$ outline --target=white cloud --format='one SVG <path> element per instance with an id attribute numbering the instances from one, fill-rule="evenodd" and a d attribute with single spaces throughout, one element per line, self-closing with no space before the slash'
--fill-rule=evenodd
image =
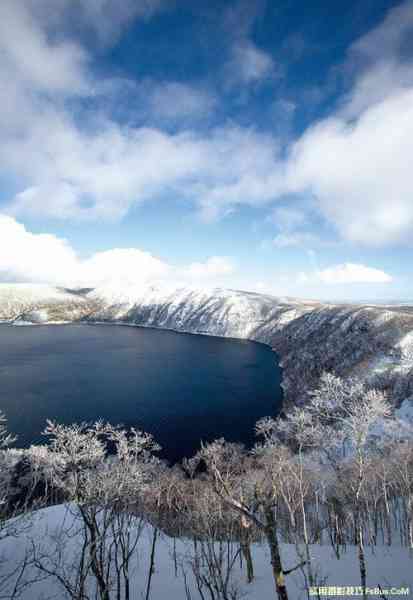
<path id="1" fill-rule="evenodd" d="M 84 92 L 88 89 L 88 84 L 85 70 L 88 57 L 84 49 L 77 43 L 65 40 L 55 41 L 48 37 L 46 28 L 34 18 L 29 9 L 30 4 L 26 2 L 17 2 L 13 0 L 2 0 L 0 11 L 0 30 L 1 84 L 7 89 L 14 84 L 22 95 L 35 91 L 41 92 L 74 94 Z"/>
<path id="2" fill-rule="evenodd" d="M 20 223 L 11 217 L 0 214 L 0 237 L 2 244 L 2 250 L 0 254 L 0 281 L 9 282 L 25 282 L 48 283 L 71 286 L 91 286 L 111 284 L 134 285 L 155 281 L 181 285 L 196 284 L 215 285 L 237 269 L 229 257 L 212 256 L 204 262 L 198 262 L 180 266 L 162 260 L 139 248 L 116 248 L 96 253 L 89 258 L 81 259 L 67 241 L 51 234 L 33 234 Z"/>
<path id="3" fill-rule="evenodd" d="M 282 206 L 274 208 L 266 220 L 274 224 L 278 232 L 272 240 L 271 245 L 281 249 L 286 248 L 297 247 L 308 248 L 312 246 L 324 246 L 331 245 L 332 241 L 327 241 L 311 230 L 312 226 L 311 220 L 308 208 L 301 205 L 297 206 Z"/>
<path id="4" fill-rule="evenodd" d="M 257 47 L 252 38 L 253 30 L 256 22 L 265 17 L 265 0 L 256 0 L 252 2 L 248 0 L 236 0 L 225 10 L 222 23 L 225 31 L 225 35 L 229 42 L 229 57 L 224 66 L 225 83 L 229 87 L 240 84 L 246 86 L 257 83 L 268 78 L 278 75 L 278 67 L 270 54 Z"/>
<path id="5" fill-rule="evenodd" d="M 306 225 L 308 220 L 307 216 L 303 210 L 293 206 L 279 206 L 272 210 L 271 213 L 267 219 L 273 223 L 282 230 L 290 232 L 302 227 Z"/>
<path id="6" fill-rule="evenodd" d="M 217 98 L 207 90 L 188 85 L 178 82 L 160 82 L 152 85 L 149 90 L 149 107 L 154 117 L 170 120 L 181 119 L 190 119 L 204 117 L 211 113 L 217 102 Z"/>
<path id="7" fill-rule="evenodd" d="M 70 280 L 74 275 L 78 262 L 75 252 L 66 241 L 49 234 L 33 234 L 26 230 L 24 226 L 8 216 L 0 215 L 0 237 L 1 241 L 0 264 L 0 279 L 4 281 L 31 282 L 57 282 L 63 275 Z"/>
<path id="8" fill-rule="evenodd" d="M 88 33 L 93 32 L 101 45 L 107 45 L 113 43 L 124 28 L 135 19 L 149 19 L 160 10 L 167 8 L 168 0 L 121 0 L 86 0 L 41 0 L 41 2 L 30 0 L 19 0 L 36 18 L 49 27 L 57 27 L 64 32 L 68 26 L 75 29 L 86 29 Z"/>
<path id="9" fill-rule="evenodd" d="M 237 82 L 244 84 L 248 84 L 256 82 L 269 77 L 275 74 L 275 63 L 270 55 L 257 47 L 250 40 L 244 40 L 234 45 L 231 52 L 231 57 L 226 67 L 226 71 L 230 81 Z"/>
<path id="10" fill-rule="evenodd" d="M 191 135 L 168 135 L 154 129 L 122 129 L 109 122 L 102 123 L 102 131 L 94 133 L 81 132 L 70 122 L 58 119 L 50 124 L 47 119 L 42 128 L 45 132 L 42 144 L 38 138 L 39 131 L 35 130 L 23 146 L 20 140 L 8 146 L 8 150 L 3 157 L 3 162 L 13 162 L 15 171 L 19 170 L 19 163 L 23 157 L 27 164 L 21 163 L 24 171 L 34 183 L 22 193 L 16 196 L 9 209 L 14 214 L 26 214 L 50 216 L 61 218 L 93 218 L 116 219 L 124 216 L 132 204 L 142 202 L 158 195 L 164 190 L 191 175 L 201 159 L 202 150 Z M 53 155 L 53 161 L 48 160 Z"/>
<path id="11" fill-rule="evenodd" d="M 358 40 L 349 50 L 350 63 L 357 74 L 351 90 L 344 98 L 335 114 L 311 127 L 293 146 L 288 165 L 288 186 L 297 192 L 311 191 L 322 215 L 333 224 L 343 238 L 352 242 L 370 245 L 410 243 L 413 223 L 413 180 L 411 176 L 411 157 L 413 153 L 413 62 L 401 52 L 413 30 L 413 3 L 406 2 L 388 13 L 382 24 Z"/>
<path id="12" fill-rule="evenodd" d="M 311 128 L 294 147 L 289 166 L 290 188 L 295 191 L 311 190 L 322 213 L 336 227 L 343 238 L 355 242 L 374 245 L 404 241 L 411 241 L 411 232 L 413 224 L 413 180 L 411 176 L 411 157 L 413 153 L 413 88 L 399 93 L 369 108 L 354 123 L 332 117 Z"/>
<path id="13" fill-rule="evenodd" d="M 382 25 L 356 43 L 350 53 L 361 65 L 353 87 L 334 115 L 310 128 L 293 146 L 286 161 L 282 161 L 279 143 L 275 136 L 230 124 L 207 132 L 190 129 L 169 133 L 153 127 L 126 127 L 115 122 L 102 110 L 91 115 L 73 114 L 73 101 L 81 95 L 95 96 L 108 82 L 95 79 L 88 51 L 78 42 L 53 35 L 76 3 L 82 27 L 94 28 L 104 43 L 110 43 L 122 25 L 137 17 L 147 17 L 162 6 L 158 1 L 138 3 L 127 0 L 121 6 L 113 0 L 95 0 L 71 3 L 67 0 L 45 1 L 39 4 L 27 1 L 2 0 L 0 6 L 0 93 L 0 137 L 0 173 L 20 182 L 22 186 L 6 208 L 10 214 L 60 218 L 120 219 L 134 205 L 167 195 L 196 205 L 206 220 L 227 214 L 240 205 L 262 206 L 289 192 L 305 195 L 309 190 L 320 213 L 346 241 L 369 244 L 409 243 L 413 224 L 413 183 L 410 164 L 413 153 L 413 82 L 411 65 L 399 54 L 413 23 L 413 8 L 410 2 L 392 11 Z M 202 91 L 170 82 L 153 89 L 152 101 L 160 114 L 174 119 L 178 112 L 202 114 L 213 101 Z M 246 28 L 231 40 L 240 71 L 245 80 L 257 81 L 275 71 L 273 60 L 248 41 L 253 14 L 248 16 Z M 274 243 L 285 246 L 310 239 L 311 231 L 302 232 L 297 224 L 296 229 L 282 230 Z M 181 99 L 178 107 L 168 106 L 168 94 Z"/>
<path id="14" fill-rule="evenodd" d="M 168 3 L 163 0 L 123 0 L 120 2 L 117 0 L 89 0 L 85 2 L 82 0 L 76 0 L 74 4 L 77 14 L 79 9 L 83 14 L 85 20 L 90 26 L 95 28 L 102 41 L 107 42 L 112 40 L 114 36 L 118 35 L 124 26 L 135 18 L 139 18 L 148 19 L 161 9 Z"/>
<path id="15" fill-rule="evenodd" d="M 393 280 L 392 276 L 381 270 L 360 264 L 350 263 L 346 263 L 333 266 L 322 270 L 318 270 L 309 274 L 301 273 L 298 278 L 298 283 L 303 284 L 316 284 L 318 283 L 330 285 L 353 284 L 365 283 L 372 284 L 376 284 L 391 283 Z"/>
<path id="16" fill-rule="evenodd" d="M 269 202 L 277 192 L 277 142 L 270 136 L 233 125 L 216 128 L 208 133 L 191 130 L 169 133 L 153 127 L 127 127 L 114 122 L 103 110 L 94 110 L 93 115 L 73 112 L 73 100 L 82 94 L 96 99 L 99 90 L 109 90 L 111 82 L 96 79 L 91 69 L 89 54 L 81 45 L 56 35 L 56 24 L 63 27 L 63 16 L 73 8 L 67 0 L 45 1 L 42 11 L 35 3 L 6 0 L 0 4 L 0 25 L 4 30 L 0 40 L 0 96 L 2 108 L 0 115 L 0 171 L 20 182 L 21 186 L 14 198 L 10 198 L 6 211 L 10 214 L 69 219 L 118 219 L 123 217 L 132 205 L 172 193 L 199 206 L 204 216 L 210 217 L 224 214 L 239 203 L 258 204 Z M 151 85 L 146 103 L 162 118 L 201 115 L 213 107 L 215 99 L 208 91 L 176 83 L 160 83 Z M 105 31 L 112 16 L 115 21 L 116 3 L 110 0 L 95 0 L 80 10 L 79 19 L 84 24 Z M 160 3 L 152 2 L 138 3 L 145 11 L 136 13 L 132 8 L 136 3 L 125 2 L 118 19 L 125 20 L 137 14 L 149 14 Z"/>
<path id="17" fill-rule="evenodd" d="M 314 271 L 294 277 L 294 273 L 272 273 L 272 280 L 254 283 L 253 274 L 241 272 L 232 258 L 224 256 L 213 256 L 201 261 L 178 265 L 138 248 L 115 248 L 96 253 L 89 257 L 81 258 L 67 241 L 51 234 L 33 234 L 13 218 L 0 213 L 0 238 L 2 242 L 2 251 L 0 255 L 0 281 L 44 283 L 66 286 L 92 287 L 97 286 L 121 287 L 130 286 L 134 288 L 150 283 L 172 286 L 192 286 L 211 288 L 219 286 L 254 290 L 279 295 L 302 295 L 323 296 L 323 288 L 331 288 L 335 285 L 347 285 L 351 292 L 351 284 L 388 284 L 393 281 L 390 275 L 378 269 L 358 264 L 347 263 L 320 270 L 314 263 Z"/>
<path id="18" fill-rule="evenodd" d="M 413 33 L 413 8 L 410 1 L 405 1 L 389 10 L 386 16 L 381 23 L 358 39 L 350 48 L 350 52 L 353 56 L 353 60 L 362 60 L 374 62 L 378 60 L 385 59 L 390 55 L 395 55 L 402 49 L 406 39 Z"/>
<path id="19" fill-rule="evenodd" d="M 224 215 L 240 204 L 260 205 L 271 201 L 279 192 L 278 142 L 271 136 L 234 125 L 222 126 L 208 132 L 189 130 L 170 133 L 154 127 L 129 127 L 118 124 L 101 109 L 88 114 L 73 112 L 73 101 L 81 94 L 95 99 L 100 90 L 110 89 L 110 82 L 97 80 L 92 70 L 89 53 L 77 42 L 67 42 L 68 36 L 56 35 L 58 27 L 69 27 L 72 5 L 67 0 L 45 1 L 41 10 L 36 3 L 5 0 L 0 6 L 0 24 L 5 30 L 0 40 L 0 99 L 2 106 L 0 117 L 0 172 L 19 182 L 20 188 L 3 209 L 12 215 L 69 219 L 121 219 L 131 206 L 168 194 L 196 204 L 206 220 Z M 215 98 L 206 90 L 169 82 L 151 86 L 147 102 L 161 118 L 171 119 L 204 114 L 214 106 Z M 78 10 L 80 23 L 100 31 L 105 39 L 110 35 L 110 19 L 114 20 L 113 36 L 117 29 L 116 3 L 111 0 L 95 0 Z M 119 20 L 123 22 L 135 16 L 148 14 L 158 6 L 157 2 L 137 3 L 147 8 L 139 12 L 132 10 L 135 3 L 127 1 L 120 11 Z M 245 48 L 251 57 L 257 57 L 257 73 L 270 63 L 250 48 Z"/>
<path id="20" fill-rule="evenodd" d="M 134 248 L 128 248 L 122 249 L 116 248 L 94 254 L 91 258 L 83 261 L 79 261 L 74 276 L 74 282 L 78 285 L 98 285 L 116 282 L 120 285 L 140 283 L 156 280 L 156 281 L 166 279 L 172 275 L 173 267 L 147 252 Z"/>
<path id="21" fill-rule="evenodd" d="M 292 192 L 300 195 L 307 211 L 310 203 L 344 240 L 369 245 L 410 243 L 413 223 L 413 181 L 410 175 L 410 158 L 413 154 L 413 62 L 406 57 L 406 45 L 413 28 L 413 4 L 406 3 L 391 11 L 382 24 L 354 44 L 349 51 L 352 67 L 356 72 L 351 91 L 343 97 L 335 113 L 312 126 L 291 147 L 285 162 L 277 158 L 267 162 L 261 179 L 252 177 L 241 178 L 229 186 L 220 186 L 203 197 L 203 209 L 206 215 L 215 215 L 217 205 L 229 211 L 243 202 L 259 205 Z M 279 231 L 273 242 L 277 247 L 314 244 L 320 241 L 311 230 L 312 222 L 303 213 L 293 207 L 282 207 L 274 211 L 273 220 Z M 404 46 L 405 57 L 401 52 Z"/>
<path id="22" fill-rule="evenodd" d="M 388 57 L 387 59 L 379 62 L 365 71 L 358 77 L 350 94 L 346 96 L 341 108 L 338 112 L 338 116 L 349 120 L 360 116 L 363 112 L 374 105 L 384 101 L 389 98 L 402 94 L 404 90 L 412 89 L 413 83 L 413 65 L 400 63 L 396 57 Z"/>
<path id="23" fill-rule="evenodd" d="M 299 247 L 307 247 L 313 245 L 320 245 L 320 239 L 314 234 L 310 232 L 298 231 L 288 233 L 280 233 L 275 236 L 272 241 L 273 245 L 278 248 Z"/>
<path id="24" fill-rule="evenodd" d="M 413 85 L 413 65 L 409 56 L 403 56 L 403 47 L 413 35 L 413 5 L 409 2 L 405 2 L 391 9 L 382 22 L 351 45 L 348 52 L 348 60 L 346 64 L 346 74 L 351 75 L 352 70 L 357 73 L 355 84 L 349 95 L 344 98 L 343 114 L 350 117 L 359 115 L 366 108 Z"/>
<path id="25" fill-rule="evenodd" d="M 204 263 L 197 262 L 191 263 L 188 267 L 184 268 L 183 273 L 191 279 L 201 279 L 220 276 L 231 275 L 236 269 L 232 260 L 228 257 L 213 256 Z"/>
<path id="26" fill-rule="evenodd" d="M 223 214 L 230 207 L 242 203 L 258 205 L 271 201 L 277 193 L 278 178 L 276 160 L 278 148 L 271 137 L 234 126 L 215 129 L 207 136 L 190 131 L 176 134 L 169 134 L 153 128 L 127 129 L 104 120 L 99 132 L 80 132 L 69 119 L 53 114 L 48 114 L 35 120 L 24 138 L 10 138 L 0 150 L 0 162 L 13 172 L 29 179 L 31 184 L 16 196 L 8 207 L 10 213 L 16 215 L 26 214 L 64 218 L 96 218 L 115 219 L 123 217 L 131 206 L 158 197 L 167 191 L 196 202 L 207 217 Z"/>

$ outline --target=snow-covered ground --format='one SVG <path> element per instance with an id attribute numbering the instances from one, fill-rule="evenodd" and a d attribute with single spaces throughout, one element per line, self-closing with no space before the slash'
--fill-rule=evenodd
<path id="1" fill-rule="evenodd" d="M 1 575 L 17 568 L 16 574 L 8 584 L 10 588 L 20 572 L 18 568 L 25 556 L 30 559 L 33 543 L 44 567 L 65 576 L 66 580 L 74 580 L 83 545 L 83 531 L 81 522 L 76 516 L 76 509 L 61 505 L 36 512 L 29 525 L 25 522 L 22 534 L 16 538 L 10 538 L 0 542 L 0 551 L 4 560 L 1 565 Z M 174 540 L 161 532 L 156 542 L 154 569 L 148 600 L 186 600 L 185 585 L 185 572 L 192 600 L 201 599 L 191 569 L 193 557 L 193 542 L 183 539 Z M 390 598 L 408 598 L 407 587 L 413 592 L 413 556 L 407 548 L 378 546 L 373 550 L 366 547 L 367 577 L 367 586 L 374 589 L 380 584 Z M 318 583 L 323 589 L 321 598 L 330 598 L 340 595 L 346 598 L 359 595 L 353 588 L 361 585 L 356 548 L 341 549 L 339 560 L 330 546 L 314 546 L 310 549 Z M 253 556 L 255 579 L 252 584 L 247 584 L 245 569 L 241 567 L 239 556 L 235 562 L 232 583 L 240 592 L 239 598 L 255 600 L 269 600 L 275 597 L 274 588 L 267 549 L 260 545 L 253 545 Z M 153 527 L 145 524 L 130 562 L 131 598 L 145 598 L 148 580 L 149 564 L 154 532 Z M 28 566 L 20 582 L 21 600 L 39 600 L 43 598 L 57 598 L 64 600 L 70 597 L 56 577 L 40 571 L 34 566 Z M 307 599 L 303 573 L 299 569 L 286 577 L 290 600 Z M 301 562 L 294 545 L 282 545 L 282 558 L 286 571 Z M 97 584 L 92 576 L 89 580 L 90 590 Z M 132 539 L 136 531 L 132 525 L 130 532 Z M 34 581 L 29 586 L 24 586 L 25 581 Z M 0 592 L 0 598 L 5 592 L 4 588 Z M 401 594 L 395 592 L 403 588 Z"/>

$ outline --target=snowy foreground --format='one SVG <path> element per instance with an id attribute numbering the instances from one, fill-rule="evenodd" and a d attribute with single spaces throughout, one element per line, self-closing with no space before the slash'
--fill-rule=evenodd
<path id="1" fill-rule="evenodd" d="M 0 582 L 8 573 L 12 574 L 7 584 L 0 592 L 2 598 L 16 586 L 22 600 L 33 600 L 49 598 L 67 599 L 71 597 L 65 586 L 75 583 L 84 545 L 83 526 L 76 508 L 64 505 L 39 510 L 18 526 L 21 530 L 20 535 L 3 540 L 0 544 L 1 554 L 1 569 Z M 129 532 L 132 543 L 137 542 L 129 566 L 130 598 L 153 600 L 178 600 L 210 598 L 206 589 L 202 597 L 197 587 L 193 569 L 193 542 L 183 539 L 174 539 L 158 532 L 154 546 L 154 528 L 135 519 L 130 522 Z M 378 546 L 366 549 L 367 569 L 367 585 L 371 589 L 369 595 L 379 597 L 377 585 L 380 585 L 388 597 L 396 598 L 409 597 L 409 588 L 413 593 L 413 556 L 407 548 Z M 341 550 L 339 560 L 330 545 L 312 545 L 311 549 L 322 598 L 341 597 L 361 597 L 357 589 L 360 584 L 356 548 L 351 546 Z M 247 585 L 245 569 L 233 543 L 230 550 L 231 556 L 235 558 L 231 585 L 236 597 L 254 600 L 274 599 L 274 591 L 267 549 L 260 545 L 254 545 L 252 550 L 255 572 L 255 581 Z M 290 600 L 307 599 L 303 573 L 298 569 L 286 577 Z M 294 545 L 281 545 L 286 569 L 291 568 L 300 562 Z M 90 574 L 87 585 L 90 597 L 94 597 L 96 582 Z M 112 566 L 114 592 L 120 579 L 116 577 L 115 561 Z M 150 577 L 150 559 L 152 552 L 154 557 L 153 573 Z M 22 573 L 21 567 L 25 559 L 28 566 Z M 32 564 L 34 557 L 42 568 Z"/>
<path id="2" fill-rule="evenodd" d="M 218 289 L 210 290 L 149 285 L 123 288 L 112 285 L 95 289 L 71 290 L 38 285 L 0 284 L 0 321 L 22 324 L 66 323 L 75 322 L 128 324 L 257 341 L 270 345 L 279 355 L 283 369 L 283 385 L 286 403 L 296 404 L 304 400 L 307 391 L 317 386 L 322 372 L 331 371 L 344 378 L 350 375 L 372 380 L 373 386 L 389 390 L 394 405 L 398 406 L 407 398 L 413 396 L 413 307 L 402 305 L 360 305 L 321 303 L 233 290 Z"/>

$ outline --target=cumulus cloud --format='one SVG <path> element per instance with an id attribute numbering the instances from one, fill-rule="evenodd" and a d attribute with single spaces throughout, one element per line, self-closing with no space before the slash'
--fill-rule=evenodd
<path id="1" fill-rule="evenodd" d="M 212 256 L 204 262 L 191 263 L 187 265 L 175 265 L 160 259 L 145 251 L 137 248 L 116 248 L 96 253 L 85 259 L 81 259 L 71 245 L 65 240 L 50 234 L 33 234 L 12 217 L 0 214 L 0 238 L 2 242 L 2 250 L 0 254 L 0 282 L 20 282 L 49 283 L 70 286 L 91 286 L 111 284 L 126 285 L 136 285 L 155 281 L 181 285 L 196 284 L 215 285 L 235 271 L 235 265 L 229 257 Z"/>
<path id="2" fill-rule="evenodd" d="M 297 281 L 302 284 L 311 284 L 318 283 L 330 285 L 353 284 L 365 283 L 376 284 L 391 283 L 393 280 L 392 276 L 381 270 L 360 264 L 350 263 L 346 263 L 333 266 L 322 270 L 318 270 L 311 274 L 301 273 Z"/>
<path id="3" fill-rule="evenodd" d="M 396 243 L 402 241 L 409 241 L 413 224 L 413 189 L 410 158 L 413 154 L 413 88 L 399 93 L 369 108 L 354 122 L 347 122 L 339 118 L 332 117 L 312 127 L 294 147 L 289 166 L 290 184 L 295 191 L 311 190 L 323 215 L 335 225 L 342 237 L 353 242 L 372 244 Z"/>
<path id="4" fill-rule="evenodd" d="M 1 241 L 0 264 L 0 277 L 1 281 L 22 282 L 58 282 L 63 275 L 69 279 L 74 275 L 78 261 L 76 254 L 69 244 L 64 240 L 49 234 L 33 234 L 26 230 L 24 226 L 8 216 L 0 215 L 0 237 Z"/>
<path id="5" fill-rule="evenodd" d="M 74 276 L 74 282 L 78 285 L 97 285 L 118 282 L 120 285 L 141 283 L 166 279 L 172 275 L 173 267 L 167 263 L 155 257 L 149 253 L 135 248 L 130 248 L 120 249 L 116 248 L 91 255 L 89 259 L 78 262 Z"/>

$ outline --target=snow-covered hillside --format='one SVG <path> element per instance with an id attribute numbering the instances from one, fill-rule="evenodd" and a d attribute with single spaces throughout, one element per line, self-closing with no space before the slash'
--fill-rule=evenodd
<path id="1" fill-rule="evenodd" d="M 299 303 L 292 300 L 285 300 L 271 296 L 233 290 L 215 289 L 211 291 L 193 288 L 180 288 L 176 289 L 157 286 L 150 286 L 128 291 L 124 294 L 110 288 L 99 288 L 90 293 L 89 297 L 102 304 L 102 308 L 93 315 L 93 319 L 111 320 L 121 320 L 141 325 L 221 336 L 245 339 L 256 339 L 257 329 L 264 329 L 267 323 L 271 323 L 274 328 L 278 323 L 284 324 L 312 307 L 303 302 Z M 259 341 L 264 341 L 262 332 Z"/>
<path id="2" fill-rule="evenodd" d="M 398 405 L 405 399 L 413 396 L 413 306 L 331 304 L 276 297 L 241 291 L 218 289 L 211 290 L 167 287 L 150 285 L 122 289 L 113 285 L 91 290 L 65 290 L 44 286 L 1 284 L 0 289 L 0 319 L 18 322 L 68 322 L 77 321 L 123 323 L 171 329 L 178 331 L 254 340 L 268 344 L 278 353 L 283 369 L 283 384 L 286 402 L 296 403 L 304 400 L 308 391 L 316 385 L 323 370 L 332 371 L 342 376 L 358 375 L 389 391 L 394 403 Z"/>
<path id="3" fill-rule="evenodd" d="M 236 543 L 224 544 L 224 554 L 220 553 L 217 541 L 215 545 L 215 555 L 221 557 L 222 562 L 214 564 L 214 573 L 222 571 L 225 577 L 227 553 L 235 561 L 228 575 L 228 588 L 233 592 L 231 596 L 208 596 L 206 584 L 201 587 L 201 595 L 194 573 L 207 573 L 206 566 L 195 563 L 194 542 L 180 537 L 174 539 L 160 532 L 154 537 L 154 528 L 137 518 L 129 523 L 128 548 L 135 545 L 126 574 L 106 557 L 105 567 L 111 567 L 111 598 L 146 598 L 150 600 L 180 600 L 216 597 L 241 598 L 253 600 L 267 600 L 275 597 L 269 556 L 265 546 L 253 544 L 252 549 L 255 577 L 253 583 L 247 584 L 245 563 L 236 553 L 239 549 Z M 4 582 L 0 593 L 6 594 L 15 588 L 22 600 L 39 600 L 43 598 L 59 598 L 63 600 L 78 597 L 72 591 L 78 589 L 87 544 L 84 527 L 75 507 L 60 505 L 41 510 L 26 518 L 17 528 L 17 535 L 3 541 L 1 545 Z M 356 546 L 342 547 L 337 555 L 330 543 L 324 545 L 311 545 L 311 557 L 316 570 L 316 582 L 323 598 L 361 596 L 359 566 Z M 400 598 L 407 597 L 413 585 L 412 559 L 408 548 L 394 545 L 390 548 L 380 545 L 366 548 L 366 564 L 368 595 L 379 597 L 378 585 L 387 593 L 385 597 Z M 292 600 L 307 600 L 305 572 L 299 569 L 286 576 L 287 589 Z M 297 547 L 291 544 L 282 544 L 281 549 L 286 568 L 292 568 L 301 562 L 302 556 L 298 556 Z M 81 597 L 99 597 L 97 579 L 90 572 L 85 579 L 85 588 L 90 594 Z M 126 580 L 129 586 L 129 595 L 124 594 Z M 154 561 L 152 570 L 150 560 L 152 552 Z M 108 548 L 111 539 L 108 533 Z"/>
<path id="4" fill-rule="evenodd" d="M 40 323 L 70 321 L 77 320 L 86 314 L 88 303 L 83 295 L 73 291 L 42 284 L 0 284 L 0 321 L 20 323 Z"/>

